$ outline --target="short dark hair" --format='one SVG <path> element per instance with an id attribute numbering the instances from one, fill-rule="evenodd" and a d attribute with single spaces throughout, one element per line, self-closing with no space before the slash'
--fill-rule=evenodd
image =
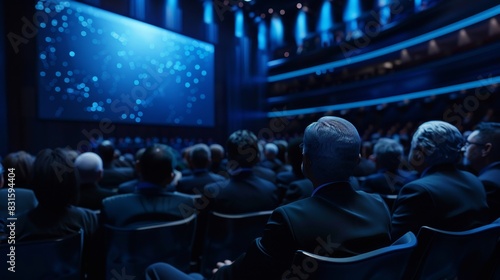
<path id="1" fill-rule="evenodd" d="M 16 178 L 15 186 L 25 188 L 32 188 L 33 170 L 33 166 L 35 157 L 28 153 L 24 151 L 17 151 L 19 152 L 14 152 L 7 155 L 3 160 L 3 165 L 5 169 L 11 168 L 15 168 Z M 6 177 L 3 178 L 7 181 Z M 4 176 L 8 176 L 5 173 Z"/>
<path id="2" fill-rule="evenodd" d="M 251 131 L 245 130 L 237 130 L 230 135 L 226 143 L 226 147 L 228 158 L 229 160 L 233 160 L 237 162 L 239 167 L 245 168 L 252 167 L 259 162 L 259 153 L 258 140 L 256 136 Z"/>
<path id="3" fill-rule="evenodd" d="M 155 184 L 160 184 L 164 183 L 166 179 L 170 177 L 173 171 L 173 155 L 170 148 L 166 145 L 162 144 L 154 144 L 153 146 L 147 147 L 142 155 L 139 160 L 139 166 L 141 171 L 142 180 Z"/>
<path id="4" fill-rule="evenodd" d="M 99 144 L 98 147 L 98 153 L 101 158 L 103 161 L 104 165 L 108 165 L 112 162 L 114 158 L 115 148 L 112 142 L 108 140 L 105 140 Z"/>
<path id="5" fill-rule="evenodd" d="M 189 153 L 189 158 L 191 165 L 195 168 L 207 168 L 210 166 L 211 160 L 211 152 L 209 146 L 205 144 L 200 143 L 195 145 L 190 148 Z"/>
<path id="6" fill-rule="evenodd" d="M 500 160 L 500 123 L 492 122 L 482 122 L 477 125 L 476 130 L 479 131 L 478 137 L 482 143 L 492 143 L 491 153 L 493 161 L 497 161 Z"/>
<path id="7" fill-rule="evenodd" d="M 77 171 L 64 149 L 57 148 L 55 149 L 44 149 L 37 154 L 34 164 L 33 190 L 41 206 L 53 209 L 59 209 L 64 208 L 72 204 L 77 204 L 79 195 L 78 176 Z"/>

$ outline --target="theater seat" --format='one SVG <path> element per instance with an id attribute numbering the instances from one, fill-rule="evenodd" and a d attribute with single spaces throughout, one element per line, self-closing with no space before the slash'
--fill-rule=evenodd
<path id="1" fill-rule="evenodd" d="M 121 275 L 127 275 L 134 276 L 136 280 L 144 279 L 144 272 L 147 266 L 156 262 L 165 262 L 170 264 L 182 271 L 189 272 L 189 267 L 196 223 L 196 215 L 194 214 L 182 220 L 168 222 L 158 223 L 148 226 L 143 226 L 135 228 L 121 228 L 108 225 L 104 225 L 104 229 L 106 257 L 106 279 L 110 279 L 115 278 Z"/>
<path id="2" fill-rule="evenodd" d="M 491 257 L 500 236 L 500 220 L 497 220 L 490 224 L 469 230 L 463 231 L 446 231 L 424 226 L 419 231 L 417 235 L 418 245 L 410 260 L 410 263 L 405 274 L 405 279 L 424 279 L 428 280 L 439 279 L 479 279 L 485 268 L 486 263 Z"/>
<path id="3" fill-rule="evenodd" d="M 19 242 L 15 244 L 4 244 L 0 245 L 0 251 L 2 266 L 0 273 L 0 279 L 6 279 L 21 280 L 30 279 L 49 280 L 56 279 L 77 280 L 81 279 L 81 267 L 83 247 L 83 231 L 57 239 L 23 242 Z M 14 246 L 15 262 L 15 273 L 8 271 L 10 264 L 6 263 L 12 258 L 6 254 L 11 254 L 10 246 Z"/>
<path id="4" fill-rule="evenodd" d="M 246 251 L 248 247 L 254 239 L 262 235 L 265 226 L 272 212 L 273 211 L 262 211 L 242 214 L 226 214 L 215 212 L 208 213 L 207 232 L 206 230 L 204 245 L 201 262 L 201 272 L 205 277 L 209 277 L 212 273 L 212 269 L 215 268 L 217 262 L 228 259 L 233 260 L 241 254 Z"/>
<path id="5" fill-rule="evenodd" d="M 325 257 L 301 250 L 297 251 L 294 258 L 292 268 L 284 274 L 284 279 L 297 279 L 320 280 L 333 279 L 337 280 L 368 279 L 392 280 L 401 279 L 409 260 L 411 254 L 415 248 L 417 243 L 416 237 L 412 232 L 408 232 L 389 246 L 378 249 L 351 257 L 337 258 Z"/>

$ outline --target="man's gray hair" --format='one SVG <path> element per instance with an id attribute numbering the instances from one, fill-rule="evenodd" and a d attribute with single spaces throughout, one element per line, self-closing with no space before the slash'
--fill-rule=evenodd
<path id="1" fill-rule="evenodd" d="M 338 117 L 328 116 L 321 118 L 316 122 L 311 123 L 305 130 L 303 142 L 303 153 L 307 155 L 311 160 L 312 164 L 312 171 L 316 178 L 326 181 L 331 181 L 348 179 L 352 174 L 359 161 L 359 157 L 361 140 L 358 132 L 354 126 L 346 120 Z"/>
<path id="2" fill-rule="evenodd" d="M 412 139 L 412 149 L 420 148 L 424 154 L 428 165 L 432 166 L 432 165 L 448 163 L 457 163 L 461 156 L 460 152 L 465 142 L 463 137 L 459 130 L 455 126 L 443 121 L 428 121 L 419 126 Z"/>

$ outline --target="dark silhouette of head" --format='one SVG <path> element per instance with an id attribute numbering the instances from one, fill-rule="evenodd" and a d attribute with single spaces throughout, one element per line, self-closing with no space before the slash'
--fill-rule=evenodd
<path id="1" fill-rule="evenodd" d="M 374 158 L 378 169 L 385 169 L 389 171 L 393 171 L 397 170 L 401 163 L 403 155 L 403 146 L 396 141 L 392 139 L 388 138 L 380 138 L 374 146 Z"/>
<path id="2" fill-rule="evenodd" d="M 212 144 L 209 146 L 211 154 L 211 158 L 212 164 L 220 164 L 224 158 L 225 156 L 225 152 L 223 147 L 219 144 Z"/>
<path id="3" fill-rule="evenodd" d="M 59 148 L 55 149 L 44 149 L 37 154 L 34 164 L 33 190 L 38 200 L 41 207 L 60 210 L 72 204 L 77 203 L 79 195 L 78 174 L 76 169 L 64 149 Z"/>
<path id="4" fill-rule="evenodd" d="M 153 146 L 147 147 L 142 155 L 138 161 L 138 165 L 140 174 L 143 181 L 151 183 L 162 186 L 165 186 L 171 182 L 174 176 L 173 171 L 173 155 L 168 146 L 163 144 L 154 144 Z"/>
<path id="5" fill-rule="evenodd" d="M 195 145 L 190 148 L 189 155 L 189 161 L 191 168 L 196 169 L 202 169 L 207 168 L 210 166 L 211 162 L 211 152 L 209 146 L 205 144 L 200 143 Z"/>
<path id="6" fill-rule="evenodd" d="M 109 168 L 111 165 L 114 159 L 115 155 L 115 148 L 112 142 L 108 140 L 103 140 L 98 146 L 98 153 L 102 160 L 103 160 L 103 164 L 104 168 Z"/>
<path id="7" fill-rule="evenodd" d="M 227 156 L 230 161 L 234 161 L 237 165 L 230 164 L 229 169 L 248 168 L 252 167 L 259 162 L 259 150 L 257 137 L 251 132 L 247 130 L 239 130 L 232 133 L 229 137 L 226 143 Z"/>
<path id="8" fill-rule="evenodd" d="M 15 187 L 32 188 L 33 170 L 33 166 L 35 157 L 28 153 L 24 151 L 14 152 L 9 154 L 3 159 L 3 163 L 4 169 L 13 168 L 15 169 L 16 178 L 15 183 Z M 4 177 L 4 180 L 7 181 L 7 178 Z M 8 176 L 5 173 L 4 176 Z"/>

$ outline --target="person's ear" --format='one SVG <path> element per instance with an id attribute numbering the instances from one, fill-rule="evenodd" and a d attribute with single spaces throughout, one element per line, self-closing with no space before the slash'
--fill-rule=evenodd
<path id="1" fill-rule="evenodd" d="M 492 147 L 492 144 L 490 143 L 486 143 L 484 146 L 484 147 L 481 152 L 481 156 L 483 157 L 487 157 L 491 151 Z"/>
<path id="2" fill-rule="evenodd" d="M 376 161 L 376 156 L 373 154 L 369 156 L 368 159 L 371 160 L 371 161 L 376 163 L 377 159 Z"/>
<path id="3" fill-rule="evenodd" d="M 100 181 L 103 177 L 103 170 L 99 170 L 98 172 L 97 179 L 98 177 L 97 181 Z"/>

